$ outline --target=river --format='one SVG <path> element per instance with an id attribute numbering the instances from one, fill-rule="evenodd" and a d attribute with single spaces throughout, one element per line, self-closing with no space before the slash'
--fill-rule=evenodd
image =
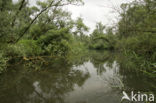
<path id="1" fill-rule="evenodd" d="M 131 91 L 140 92 L 149 92 L 156 93 L 155 83 L 156 83 L 155 78 L 148 77 L 143 73 L 138 70 L 136 65 L 132 61 L 128 61 L 128 58 L 124 57 L 121 55 L 115 53 L 103 51 L 97 52 L 99 51 L 91 51 L 85 55 L 78 57 L 74 57 L 68 60 L 61 58 L 57 58 L 51 59 L 47 58 L 43 60 L 33 61 L 29 61 L 21 62 L 19 61 L 8 67 L 8 71 L 0 76 L 0 103 L 121 103 L 121 99 L 123 95 L 122 92 L 125 91 L 129 94 Z"/>

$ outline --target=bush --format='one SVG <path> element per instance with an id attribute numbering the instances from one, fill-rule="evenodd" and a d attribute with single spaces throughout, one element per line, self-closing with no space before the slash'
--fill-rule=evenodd
<path id="1" fill-rule="evenodd" d="M 124 38 L 119 41 L 116 47 L 119 49 L 123 50 L 132 51 L 139 55 L 139 56 L 143 56 L 147 59 L 149 58 L 154 60 L 155 58 L 156 60 L 155 56 L 156 52 L 155 53 L 156 49 L 156 35 L 152 34 L 142 34 L 144 35 L 139 35 L 127 38 Z"/>
<path id="2" fill-rule="evenodd" d="M 106 34 L 102 34 L 104 35 L 100 35 L 96 37 L 92 38 L 91 43 L 90 41 L 90 46 L 88 46 L 92 49 L 113 49 L 114 47 L 114 45 L 116 41 L 115 42 L 115 37 L 116 36 L 112 35 L 107 34 L 109 35 Z"/>
<path id="3" fill-rule="evenodd" d="M 41 46 L 42 48 L 45 52 L 45 54 L 55 55 L 60 56 L 64 56 L 68 53 L 70 49 L 70 45 L 69 44 L 71 40 L 71 34 L 69 32 L 68 28 L 62 28 L 64 29 L 56 30 L 50 30 L 50 31 L 45 34 L 47 35 L 42 35 L 37 41 Z"/>
<path id="4" fill-rule="evenodd" d="M 7 55 L 12 56 L 29 56 L 42 54 L 42 52 L 43 52 L 41 48 L 37 43 L 36 41 L 32 40 L 22 40 L 20 41 L 16 44 L 8 45 L 8 47 L 6 49 Z"/>
<path id="5" fill-rule="evenodd" d="M 0 73 L 1 73 L 5 70 L 7 66 L 7 62 L 9 59 L 8 58 L 4 56 L 4 54 L 0 52 Z"/>
<path id="6" fill-rule="evenodd" d="M 49 41 L 52 43 L 50 43 L 46 46 L 44 46 L 44 49 L 45 53 L 52 54 L 50 55 L 64 56 L 68 53 L 70 49 L 69 42 L 65 40 L 61 40 L 60 42 L 56 41 Z"/>

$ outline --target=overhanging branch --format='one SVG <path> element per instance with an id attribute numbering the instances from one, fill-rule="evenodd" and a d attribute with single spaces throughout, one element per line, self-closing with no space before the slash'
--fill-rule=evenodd
<path id="1" fill-rule="evenodd" d="M 39 12 L 36 16 L 25 29 L 23 32 L 18 35 L 20 35 L 19 38 L 14 42 L 16 43 L 21 39 L 30 28 L 32 24 L 36 21 L 39 16 L 49 8 L 51 7 L 55 7 L 56 8 L 60 6 L 71 5 L 69 4 L 74 5 L 79 5 L 79 4 L 68 2 L 70 3 L 65 3 L 61 4 L 62 0 L 60 0 L 53 5 L 53 4 L 55 0 L 51 1 L 52 2 L 48 5 L 50 6 L 48 6 Z"/>
<path id="2" fill-rule="evenodd" d="M 25 1 L 26 0 L 22 0 L 21 4 L 18 10 L 15 15 L 13 20 L 11 26 L 14 27 L 16 19 L 16 15 L 17 17 L 18 15 L 22 9 L 24 5 Z"/>

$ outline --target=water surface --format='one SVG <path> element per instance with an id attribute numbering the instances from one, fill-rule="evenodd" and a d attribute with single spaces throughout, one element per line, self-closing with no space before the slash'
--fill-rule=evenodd
<path id="1" fill-rule="evenodd" d="M 0 80 L 0 103 L 121 103 L 122 92 L 123 90 L 127 92 L 134 91 L 151 92 L 155 93 L 156 88 L 155 87 L 155 83 L 156 83 L 154 78 L 150 78 L 144 75 L 144 74 L 137 70 L 135 64 L 128 65 L 127 58 L 121 57 L 121 55 L 117 56 L 117 54 L 103 51 L 99 52 L 95 51 L 91 51 L 85 55 L 77 57 L 73 57 L 72 59 L 54 58 L 56 59 L 46 59 L 43 61 L 19 62 L 12 65 L 8 68 L 8 72 L 1 75 Z"/>

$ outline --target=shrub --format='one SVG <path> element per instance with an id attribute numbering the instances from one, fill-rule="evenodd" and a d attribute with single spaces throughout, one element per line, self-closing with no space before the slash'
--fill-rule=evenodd
<path id="1" fill-rule="evenodd" d="M 52 54 L 50 55 L 64 56 L 68 53 L 70 49 L 69 42 L 65 40 L 61 40 L 60 42 L 56 41 L 49 41 L 52 43 L 50 43 L 46 46 L 44 46 L 44 49 L 45 53 Z"/>
<path id="2" fill-rule="evenodd" d="M 156 35 L 152 34 L 141 34 L 143 35 L 139 35 L 131 37 L 121 39 L 118 43 L 116 47 L 119 49 L 128 51 L 132 51 L 141 56 L 144 56 L 146 59 L 151 58 L 156 59 L 155 57 L 156 45 L 156 40 L 155 42 L 156 38 Z"/>
<path id="3" fill-rule="evenodd" d="M 0 73 L 1 73 L 5 70 L 7 66 L 7 62 L 9 59 L 8 58 L 4 56 L 4 54 L 0 52 Z"/>
<path id="4" fill-rule="evenodd" d="M 91 43 L 90 41 L 90 46 L 88 46 L 92 49 L 113 49 L 116 41 L 115 42 L 115 37 L 116 36 L 112 35 L 107 34 L 109 35 L 106 34 L 102 34 L 104 35 L 100 35 L 96 37 L 92 38 Z"/>
<path id="5" fill-rule="evenodd" d="M 62 28 L 64 29 L 56 30 L 50 30 L 50 31 L 45 34 L 47 35 L 42 35 L 37 41 L 41 46 L 42 48 L 45 52 L 45 54 L 48 54 L 60 56 L 64 56 L 69 52 L 70 48 L 69 42 L 71 41 L 71 34 L 69 32 L 68 28 Z"/>
<path id="6" fill-rule="evenodd" d="M 16 44 L 8 45 L 8 47 L 6 49 L 7 55 L 12 56 L 27 56 L 38 55 L 42 53 L 43 52 L 41 48 L 37 43 L 36 41 L 32 40 L 22 40 L 20 41 Z"/>

